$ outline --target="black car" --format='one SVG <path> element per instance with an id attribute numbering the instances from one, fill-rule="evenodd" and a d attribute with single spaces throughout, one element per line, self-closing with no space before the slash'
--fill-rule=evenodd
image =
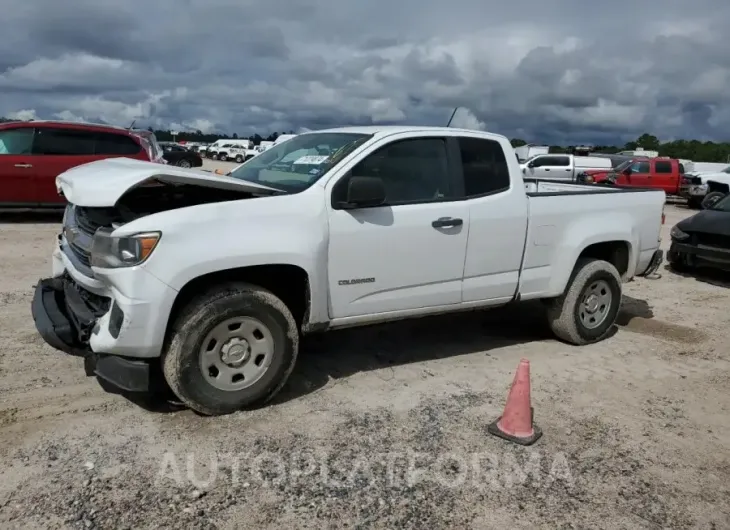
<path id="1" fill-rule="evenodd" d="M 677 223 L 671 230 L 671 246 L 666 259 L 674 269 L 680 271 L 692 268 L 712 268 L 730 271 L 730 195 L 726 195 L 713 206 Z"/>
<path id="2" fill-rule="evenodd" d="M 199 154 L 186 148 L 181 145 L 170 142 L 159 142 L 159 143 L 163 150 L 163 157 L 169 163 L 167 164 L 185 168 L 192 168 L 202 166 L 202 159 Z"/>

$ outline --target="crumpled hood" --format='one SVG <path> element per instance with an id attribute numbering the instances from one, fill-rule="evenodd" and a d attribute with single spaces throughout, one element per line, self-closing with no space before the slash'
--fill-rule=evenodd
<path id="1" fill-rule="evenodd" d="M 695 175 L 700 178 L 703 184 L 709 181 L 713 181 L 725 183 L 730 183 L 730 174 L 722 172 L 714 172 L 712 173 L 702 173 Z"/>
<path id="2" fill-rule="evenodd" d="M 113 207 L 121 197 L 132 188 L 145 184 L 153 185 L 157 181 L 173 184 L 184 184 L 236 191 L 246 191 L 252 193 L 266 193 L 278 190 L 266 186 L 240 180 L 230 177 L 217 175 L 199 170 L 178 168 L 173 166 L 124 158 L 113 158 L 93 162 L 75 167 L 59 175 L 56 179 L 56 187 L 64 196 L 68 202 L 84 207 Z"/>
<path id="3" fill-rule="evenodd" d="M 708 210 L 704 210 L 692 216 L 679 222 L 676 226 L 681 230 L 685 232 L 700 232 L 710 234 L 730 236 L 730 213 L 720 211 Z"/>

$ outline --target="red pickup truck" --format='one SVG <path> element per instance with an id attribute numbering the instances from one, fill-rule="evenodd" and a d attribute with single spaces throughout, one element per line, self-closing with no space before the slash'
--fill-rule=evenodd
<path id="1" fill-rule="evenodd" d="M 76 166 L 97 160 L 114 157 L 125 157 L 161 163 L 165 163 L 162 152 L 153 133 L 103 125 L 81 123 L 43 121 L 11 122 L 0 124 L 0 208 L 25 208 L 58 207 L 66 202 L 57 192 L 55 180 L 58 175 Z"/>
<path id="2" fill-rule="evenodd" d="M 677 159 L 661 158 L 635 158 L 622 163 L 611 170 L 604 171 L 596 170 L 590 170 L 585 172 L 582 180 L 587 183 L 609 183 L 624 186 L 663 189 L 667 195 L 678 195 L 684 172 L 684 166 Z"/>

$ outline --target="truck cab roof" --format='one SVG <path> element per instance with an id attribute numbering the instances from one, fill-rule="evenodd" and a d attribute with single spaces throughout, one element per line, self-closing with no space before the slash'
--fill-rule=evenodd
<path id="1" fill-rule="evenodd" d="M 364 134 L 383 137 L 403 133 L 432 132 L 441 132 L 448 136 L 452 136 L 462 134 L 476 134 L 480 136 L 495 139 L 507 138 L 503 135 L 483 131 L 448 127 L 420 126 L 403 126 L 385 125 L 383 126 L 355 126 L 335 128 L 301 133 L 304 135 L 323 133 L 341 133 Z"/>

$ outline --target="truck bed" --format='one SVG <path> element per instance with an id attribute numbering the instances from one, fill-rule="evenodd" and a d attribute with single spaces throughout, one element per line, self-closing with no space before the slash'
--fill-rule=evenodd
<path id="1" fill-rule="evenodd" d="M 580 252 L 595 242 L 593 238 L 595 234 L 601 234 L 600 242 L 627 241 L 629 245 L 629 267 L 623 273 L 630 277 L 647 267 L 655 250 L 659 247 L 660 230 L 663 209 L 666 198 L 664 191 L 653 189 L 577 184 L 562 182 L 525 179 L 525 190 L 528 197 L 528 231 L 520 290 L 522 299 L 527 299 L 554 296 L 562 292 Z"/>
<path id="2" fill-rule="evenodd" d="M 525 187 L 525 191 L 528 196 L 555 195 L 569 195 L 589 193 L 620 193 L 643 192 L 652 192 L 662 191 L 652 188 L 623 187 L 617 186 L 607 186 L 591 184 L 581 184 L 563 181 L 525 178 L 524 181 Z"/>

